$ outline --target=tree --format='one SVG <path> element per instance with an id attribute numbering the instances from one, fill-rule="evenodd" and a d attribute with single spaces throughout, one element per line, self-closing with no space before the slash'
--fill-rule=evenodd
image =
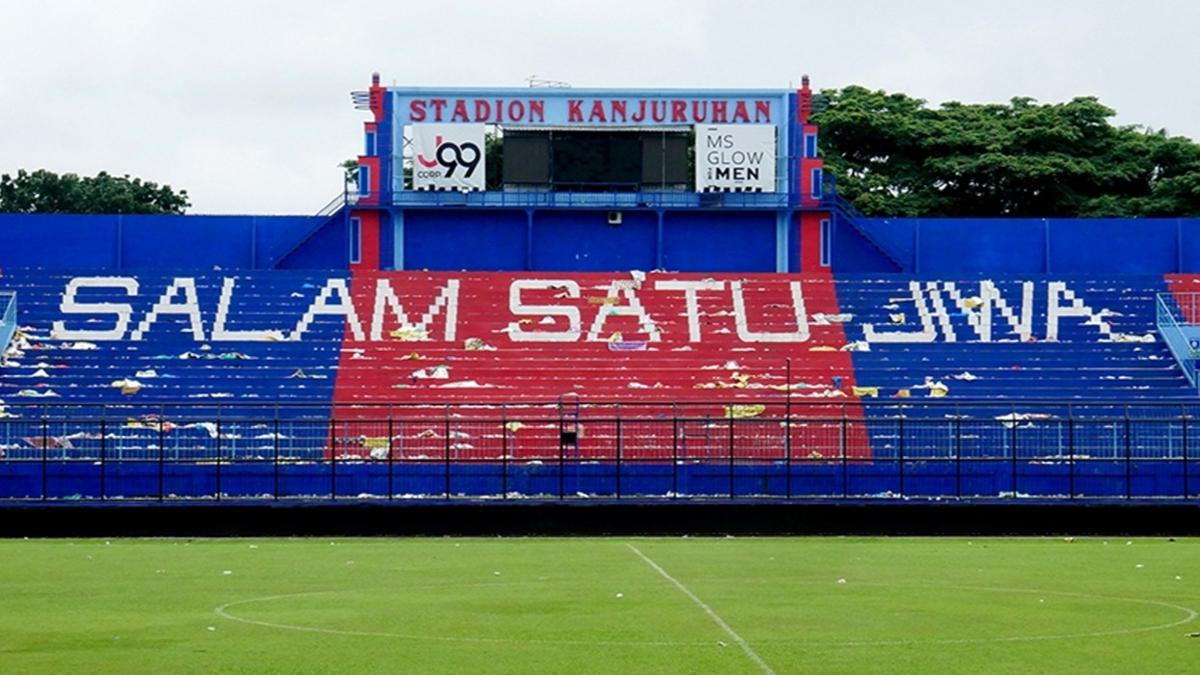
<path id="1" fill-rule="evenodd" d="M 502 189 L 503 185 L 502 175 L 503 171 L 503 154 L 504 148 L 503 135 L 493 126 L 485 134 L 484 142 L 485 160 L 485 189 L 490 190 L 497 190 Z"/>
<path id="2" fill-rule="evenodd" d="M 91 213 L 114 214 L 182 214 L 191 205 L 186 190 L 175 191 L 169 186 L 126 176 L 118 177 L 102 172 L 93 177 L 81 177 L 72 173 L 60 175 L 44 170 L 29 172 L 20 169 L 15 177 L 8 174 L 0 175 L 0 212 L 21 213 Z"/>
<path id="3" fill-rule="evenodd" d="M 1115 126 L 1109 121 L 1116 113 L 1092 97 L 1079 97 L 1065 103 L 1041 104 L 1030 98 L 1014 98 L 1007 104 L 964 104 L 952 101 L 931 109 L 922 99 L 853 86 L 824 92 L 829 105 L 813 118 L 822 127 L 823 151 L 827 166 L 837 177 L 839 193 L 868 215 L 925 216 L 1164 216 L 1200 215 L 1200 146 L 1186 138 L 1135 126 Z"/>
<path id="4" fill-rule="evenodd" d="M 344 190 L 348 191 L 355 191 L 357 187 L 359 163 L 357 159 L 352 158 L 343 161 L 338 165 L 343 171 Z"/>

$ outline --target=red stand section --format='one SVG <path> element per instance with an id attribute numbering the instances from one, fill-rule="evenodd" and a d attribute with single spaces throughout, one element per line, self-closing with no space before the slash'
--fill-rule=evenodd
<path id="1" fill-rule="evenodd" d="M 352 211 L 350 217 L 359 221 L 360 225 L 360 255 L 359 262 L 350 264 L 351 272 L 361 272 L 376 271 L 380 269 L 380 233 L 381 213 L 377 211 Z"/>
<path id="2" fill-rule="evenodd" d="M 387 437 L 384 419 L 402 420 L 390 435 L 405 440 L 405 453 L 440 457 L 459 434 L 453 456 L 464 459 L 497 457 L 530 458 L 558 455 L 563 419 L 580 428 L 577 452 L 596 459 L 613 458 L 621 437 L 623 458 L 675 457 L 682 438 L 693 458 L 724 454 L 734 432 L 738 456 L 767 460 L 784 459 L 784 418 L 791 411 L 792 457 L 837 457 L 843 442 L 852 458 L 870 455 L 863 426 L 841 422 L 862 420 L 861 405 L 853 395 L 854 375 L 831 274 L 757 275 L 524 273 L 387 273 L 358 271 L 352 281 L 355 322 L 348 321 L 333 400 L 339 404 L 375 404 L 375 408 L 339 408 L 337 418 L 367 425 L 359 434 L 341 430 L 350 445 L 339 448 L 339 454 L 355 454 L 353 439 L 361 435 L 363 454 Z M 694 309 L 689 311 L 687 284 L 702 285 L 693 291 Z M 406 325 L 397 318 L 394 304 L 404 310 Z M 508 431 L 500 431 L 499 419 L 509 421 Z M 803 305 L 797 322 L 797 295 Z M 730 426 L 729 418 L 747 421 Z"/>

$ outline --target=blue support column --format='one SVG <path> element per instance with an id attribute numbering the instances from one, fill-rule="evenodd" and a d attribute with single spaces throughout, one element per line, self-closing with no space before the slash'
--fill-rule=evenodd
<path id="1" fill-rule="evenodd" d="M 392 269 L 399 271 L 405 270 L 404 247 L 405 243 L 404 222 L 404 210 L 395 210 L 392 215 L 393 247 L 393 262 Z"/>
<path id="2" fill-rule="evenodd" d="M 118 215 L 116 223 L 115 252 L 115 269 L 119 270 L 122 269 L 123 259 L 123 216 Z"/>
<path id="3" fill-rule="evenodd" d="M 789 251 L 790 233 L 788 212 L 782 210 L 776 212 L 776 267 L 775 271 L 778 273 L 785 273 L 789 271 Z"/>
<path id="4" fill-rule="evenodd" d="M 1051 227 L 1048 219 L 1043 219 L 1044 226 L 1043 230 L 1044 256 L 1044 267 L 1043 272 L 1048 274 L 1052 272 L 1051 253 Z"/>
<path id="5" fill-rule="evenodd" d="M 534 209 L 526 209 L 527 221 L 526 243 L 525 266 L 526 271 L 532 271 L 534 267 L 534 226 Z"/>
<path id="6" fill-rule="evenodd" d="M 656 209 L 656 232 L 655 265 L 656 269 L 664 269 L 664 257 L 663 252 L 664 232 L 664 211 L 661 209 Z"/>
<path id="7" fill-rule="evenodd" d="M 1176 273 L 1184 273 L 1183 233 L 1182 235 L 1182 219 L 1176 218 L 1175 238 L 1176 260 Z"/>

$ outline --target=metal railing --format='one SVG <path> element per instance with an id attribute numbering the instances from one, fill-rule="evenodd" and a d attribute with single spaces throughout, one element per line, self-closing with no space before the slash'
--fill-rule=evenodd
<path id="1" fill-rule="evenodd" d="M 695 208 L 768 209 L 795 208 L 801 207 L 808 196 L 782 188 L 777 192 L 696 192 L 692 190 L 640 188 L 630 184 L 608 191 L 570 191 L 519 189 L 476 191 L 436 191 L 408 190 L 392 191 L 386 201 L 383 193 L 362 193 L 347 188 L 341 195 L 336 196 L 317 213 L 323 216 L 332 215 L 342 208 L 356 206 L 365 208 L 396 207 L 595 208 L 612 209 L 665 208 Z M 854 208 L 837 196 L 835 175 L 827 173 L 822 184 L 821 208 L 846 210 Z"/>
<path id="2" fill-rule="evenodd" d="M 1200 419 L 1187 414 L 1088 416 L 1025 412 L 994 416 L 838 415 L 814 409 L 779 416 L 774 408 L 743 419 L 735 408 L 722 415 L 556 417 L 500 414 L 478 417 L 419 417 L 408 411 L 327 419 L 244 418 L 0 418 L 0 500 L 369 499 L 680 499 L 914 498 L 963 499 L 1032 498 L 1057 499 L 1196 499 L 1200 488 L 1192 476 L 1200 467 L 1196 445 Z"/>
<path id="3" fill-rule="evenodd" d="M 0 356 L 7 349 L 17 329 L 17 297 L 15 292 L 8 292 L 0 291 Z"/>
<path id="4" fill-rule="evenodd" d="M 1156 297 L 1156 323 L 1158 331 L 1193 388 L 1199 387 L 1196 363 L 1200 355 L 1200 348 L 1196 347 L 1200 334 L 1200 325 L 1196 322 L 1200 314 L 1200 294 L 1196 293 L 1158 293 Z M 1192 334 L 1188 333 L 1190 325 Z"/>

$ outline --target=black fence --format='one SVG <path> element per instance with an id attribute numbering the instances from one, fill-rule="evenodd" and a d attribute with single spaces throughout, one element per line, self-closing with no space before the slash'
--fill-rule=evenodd
<path id="1" fill-rule="evenodd" d="M 99 417 L 76 416 L 79 407 L 40 406 L 0 420 L 0 499 L 20 501 L 330 500 L 697 499 L 1194 499 L 1199 495 L 1200 421 L 1186 405 L 1052 404 L 998 405 L 992 402 L 887 406 L 798 405 L 773 401 L 768 403 L 612 404 L 521 406 L 346 406 L 342 407 L 228 406 L 221 409 L 160 405 L 153 411 L 108 405 Z"/>

